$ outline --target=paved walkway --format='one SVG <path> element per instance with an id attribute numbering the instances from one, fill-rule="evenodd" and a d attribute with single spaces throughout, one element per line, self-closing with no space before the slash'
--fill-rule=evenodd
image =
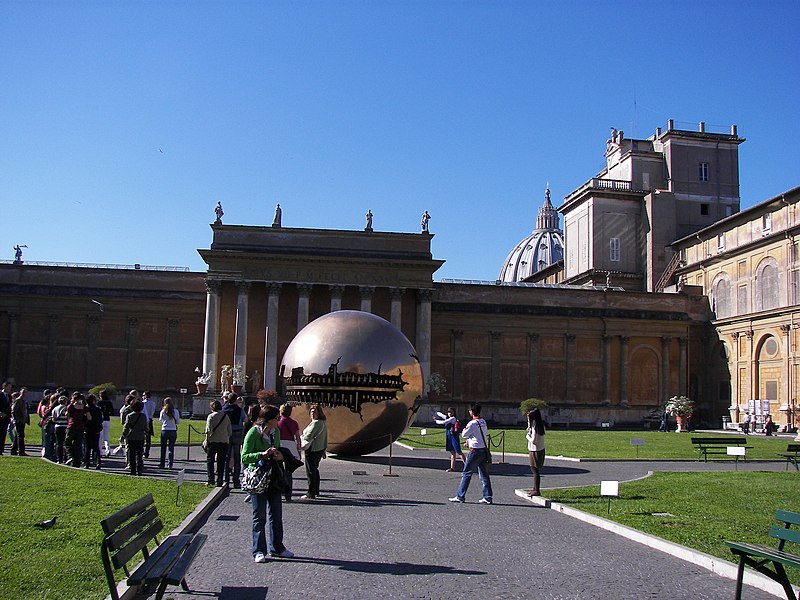
<path id="1" fill-rule="evenodd" d="M 251 510 L 242 493 L 234 490 L 211 514 L 201 531 L 210 536 L 187 577 L 192 593 L 171 587 L 167 595 L 177 600 L 217 598 L 221 600 L 401 598 L 405 599 L 476 598 L 595 599 L 715 599 L 733 597 L 735 582 L 678 559 L 551 510 L 538 507 L 514 495 L 514 490 L 531 485 L 526 457 L 507 457 L 508 464 L 492 465 L 495 505 L 479 505 L 480 483 L 475 476 L 465 504 L 451 504 L 446 499 L 455 494 L 460 474 L 445 472 L 449 456 L 442 451 L 411 451 L 394 445 L 390 478 L 388 450 L 357 460 L 328 459 L 322 462 L 322 500 L 284 504 L 285 544 L 298 556 L 256 565 L 251 558 Z M 572 462 L 548 459 L 544 468 L 543 487 L 595 484 L 605 479 L 630 480 L 657 470 L 733 470 L 733 462 Z M 187 478 L 204 480 L 202 456 L 191 456 L 199 462 L 185 462 L 186 447 L 179 449 L 177 466 L 188 467 Z M 749 462 L 738 469 L 784 470 L 783 463 Z M 747 586 L 744 597 L 751 600 L 775 597 Z M 296 480 L 296 494 L 306 490 L 302 468 Z"/>

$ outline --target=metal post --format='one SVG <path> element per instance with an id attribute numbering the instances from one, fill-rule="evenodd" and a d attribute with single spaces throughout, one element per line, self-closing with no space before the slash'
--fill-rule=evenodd
<path id="1" fill-rule="evenodd" d="M 392 434 L 389 434 L 389 442 L 390 440 L 389 449 L 389 472 L 382 475 L 389 477 L 397 477 L 398 475 L 392 473 L 392 456 L 393 458 L 392 450 L 393 442 L 392 438 Z"/>

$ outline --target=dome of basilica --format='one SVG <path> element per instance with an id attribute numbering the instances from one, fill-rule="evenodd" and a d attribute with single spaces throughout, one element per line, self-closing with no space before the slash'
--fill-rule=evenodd
<path id="1" fill-rule="evenodd" d="M 559 218 L 557 210 L 551 205 L 549 185 L 545 193 L 545 202 L 538 212 L 536 227 L 531 234 L 518 243 L 511 251 L 504 262 L 497 280 L 507 283 L 523 281 L 535 273 L 563 259 L 563 234 L 559 226 Z"/>

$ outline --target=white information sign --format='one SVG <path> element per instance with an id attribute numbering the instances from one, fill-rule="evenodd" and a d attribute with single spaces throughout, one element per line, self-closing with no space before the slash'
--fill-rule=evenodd
<path id="1" fill-rule="evenodd" d="M 619 496 L 619 481 L 601 481 L 601 496 Z"/>
<path id="2" fill-rule="evenodd" d="M 421 429 L 420 434 L 420 435 L 425 436 L 427 433 L 427 429 Z"/>
<path id="3" fill-rule="evenodd" d="M 745 456 L 746 447 L 738 446 L 728 446 L 727 449 L 727 455 L 732 456 Z"/>

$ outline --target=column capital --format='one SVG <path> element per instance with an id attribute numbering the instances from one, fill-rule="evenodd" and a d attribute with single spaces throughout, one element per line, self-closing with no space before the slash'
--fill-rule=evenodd
<path id="1" fill-rule="evenodd" d="M 752 340 L 754 337 L 754 332 L 753 330 L 749 330 L 745 332 L 747 339 L 752 341 Z"/>
<path id="2" fill-rule="evenodd" d="M 791 328 L 791 324 L 783 324 L 779 326 L 781 331 L 785 336 L 788 336 L 790 332 Z"/>
<path id="3" fill-rule="evenodd" d="M 619 335 L 620 342 L 623 344 L 627 344 L 629 342 L 630 338 L 629 336 L 623 335 Z"/>
<path id="4" fill-rule="evenodd" d="M 463 336 L 464 331 L 459 329 L 452 329 L 451 332 L 454 337 L 459 338 Z"/>
<path id="5" fill-rule="evenodd" d="M 128 317 L 127 320 L 127 324 L 129 328 L 134 328 L 138 326 L 139 320 L 137 317 Z"/>
<path id="6" fill-rule="evenodd" d="M 236 280 L 235 284 L 238 290 L 239 294 L 245 294 L 249 293 L 249 291 L 252 285 L 252 281 L 248 280 Z"/>
<path id="7" fill-rule="evenodd" d="M 417 294 L 419 301 L 432 301 L 433 289 L 427 288 L 417 288 Z"/>
<path id="8" fill-rule="evenodd" d="M 180 319 L 176 318 L 168 318 L 168 326 L 171 330 L 178 327 L 180 323 Z"/>
<path id="9" fill-rule="evenodd" d="M 739 332 L 733 332 L 732 331 L 731 336 L 734 341 L 738 341 L 738 340 L 742 334 Z"/>
<path id="10" fill-rule="evenodd" d="M 267 282 L 267 290 L 270 295 L 276 295 L 280 293 L 282 286 L 282 282 Z"/>
<path id="11" fill-rule="evenodd" d="M 331 295 L 336 296 L 341 296 L 344 292 L 346 286 L 339 284 L 329 284 L 328 287 Z"/>
<path id="12" fill-rule="evenodd" d="M 535 343 L 539 341 L 540 335 L 539 333 L 528 333 L 528 337 L 531 342 Z"/>
<path id="13" fill-rule="evenodd" d="M 297 286 L 298 292 L 302 295 L 308 296 L 311 292 L 313 288 L 313 284 L 307 283 L 298 283 Z"/>
<path id="14" fill-rule="evenodd" d="M 9 321 L 16 321 L 18 318 L 18 313 L 14 312 L 8 312 L 8 317 Z"/>
<path id="15" fill-rule="evenodd" d="M 92 326 L 97 326 L 97 323 L 98 325 L 100 318 L 96 315 L 90 315 L 88 318 L 89 325 Z"/>
<path id="16" fill-rule="evenodd" d="M 688 343 L 688 337 L 686 336 L 682 336 L 678 337 L 679 346 L 683 348 L 684 346 L 685 348 Z"/>
<path id="17" fill-rule="evenodd" d="M 54 313 L 48 314 L 48 318 L 51 324 L 53 324 L 57 323 L 59 319 L 59 315 Z"/>
<path id="18" fill-rule="evenodd" d="M 567 342 L 574 342 L 576 338 L 576 334 L 570 333 L 565 333 L 564 335 Z"/>
<path id="19" fill-rule="evenodd" d="M 206 279 L 205 284 L 207 293 L 212 294 L 219 294 L 221 290 L 222 284 L 221 280 L 215 279 Z"/>
<path id="20" fill-rule="evenodd" d="M 609 344 L 615 336 L 608 334 L 602 334 L 601 338 L 602 340 L 605 344 Z"/>
<path id="21" fill-rule="evenodd" d="M 502 336 L 502 332 L 498 331 L 490 331 L 490 335 L 493 342 L 495 342 L 499 340 Z"/>
<path id="22" fill-rule="evenodd" d="M 362 298 L 371 298 L 375 292 L 376 286 L 359 286 L 359 291 Z"/>
<path id="23" fill-rule="evenodd" d="M 391 300 L 401 300 L 405 292 L 405 288 L 399 287 L 390 287 L 389 292 Z"/>
<path id="24" fill-rule="evenodd" d="M 661 338 L 662 345 L 666 345 L 670 343 L 671 343 L 672 337 L 670 336 L 661 336 L 660 340 Z"/>

